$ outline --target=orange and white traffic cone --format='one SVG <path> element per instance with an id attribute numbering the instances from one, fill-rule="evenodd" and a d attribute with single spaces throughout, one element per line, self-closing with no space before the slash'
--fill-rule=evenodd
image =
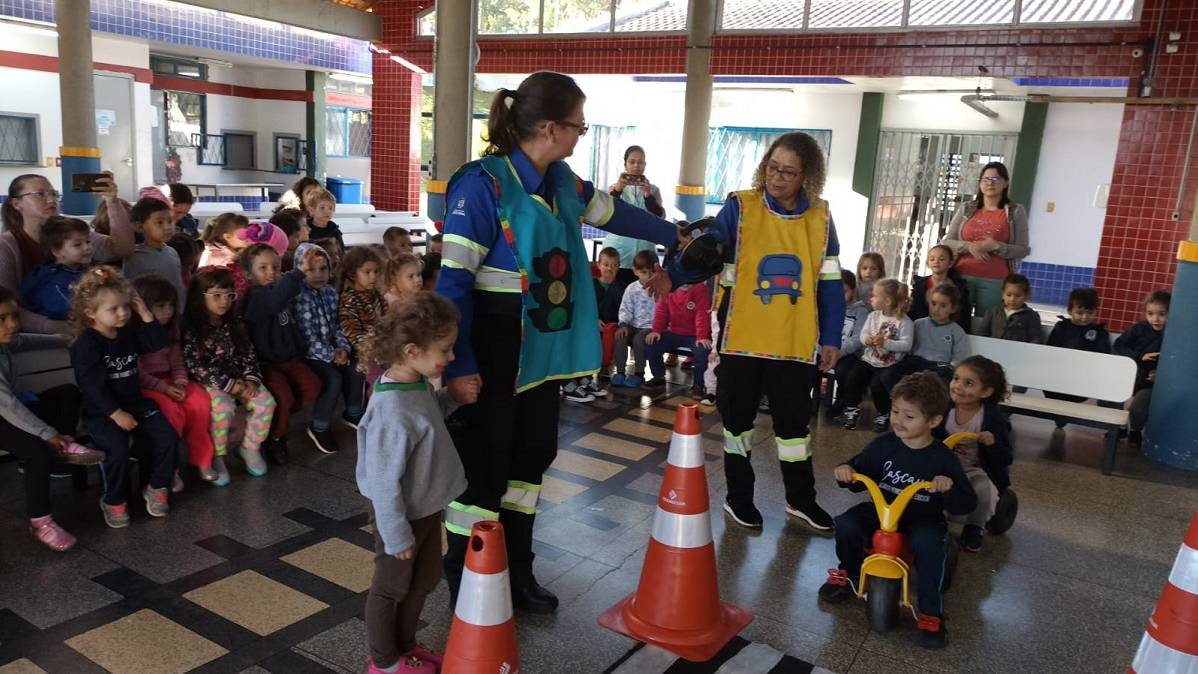
<path id="1" fill-rule="evenodd" d="M 720 602 L 706 478 L 697 406 L 687 403 L 678 408 L 663 482 L 642 573 L 637 591 L 603 613 L 599 619 L 600 625 L 640 641 L 654 645 L 693 662 L 708 661 L 753 619 L 751 614 L 731 604 Z"/>
<path id="2" fill-rule="evenodd" d="M 1198 672 L 1198 512 L 1195 512 L 1162 594 L 1148 622 L 1148 626 L 1129 670 L 1129 674 L 1186 673 Z"/>
<path id="3" fill-rule="evenodd" d="M 482 521 L 473 525 L 459 592 L 441 671 L 445 674 L 519 674 L 520 669 L 503 527 L 496 521 Z"/>

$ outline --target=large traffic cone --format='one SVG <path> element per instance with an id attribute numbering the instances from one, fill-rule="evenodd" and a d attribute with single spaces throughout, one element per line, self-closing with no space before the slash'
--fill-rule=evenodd
<path id="1" fill-rule="evenodd" d="M 496 521 L 482 521 L 473 525 L 455 610 L 441 671 L 445 674 L 519 674 L 520 667 L 513 613 L 513 609 L 503 527 Z"/>
<path id="2" fill-rule="evenodd" d="M 1195 512 L 1162 594 L 1148 622 L 1147 628 L 1128 672 L 1134 674 L 1148 674 L 1167 673 L 1190 674 L 1198 672 L 1198 512 Z"/>
<path id="3" fill-rule="evenodd" d="M 720 602 L 714 545 L 710 520 L 708 494 L 697 407 L 689 403 L 678 408 L 663 482 L 638 590 L 603 613 L 599 619 L 600 625 L 640 641 L 657 646 L 690 661 L 701 662 L 709 660 L 753 619 L 751 613 L 730 604 Z"/>

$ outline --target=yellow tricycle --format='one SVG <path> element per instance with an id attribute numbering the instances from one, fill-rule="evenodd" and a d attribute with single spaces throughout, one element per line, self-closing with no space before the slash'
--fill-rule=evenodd
<path id="1" fill-rule="evenodd" d="M 880 523 L 872 538 L 872 544 L 862 565 L 856 588 L 857 597 L 865 599 L 867 616 L 871 629 L 877 632 L 888 632 L 896 626 L 900 608 L 915 610 L 909 600 L 909 579 L 911 560 L 905 535 L 897 531 L 902 514 L 916 494 L 933 486 L 929 481 L 916 482 L 906 487 L 888 504 L 876 483 L 867 476 L 854 472 L 853 481 L 863 484 L 871 497 Z M 946 570 L 944 588 L 947 591 L 958 554 L 958 547 L 951 537 L 946 537 Z M 976 433 L 957 433 L 946 439 L 945 444 L 951 448 L 959 442 L 976 438 Z"/>

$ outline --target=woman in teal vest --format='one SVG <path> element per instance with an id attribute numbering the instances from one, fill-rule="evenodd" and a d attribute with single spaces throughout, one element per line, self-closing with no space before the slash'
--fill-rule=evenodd
<path id="1" fill-rule="evenodd" d="M 498 520 L 504 524 L 514 605 L 525 610 L 547 614 L 557 608 L 557 598 L 537 583 L 533 575 L 532 531 L 543 475 L 556 456 L 560 381 L 597 372 L 601 357 L 596 298 L 580 228 L 583 222 L 612 232 L 669 246 L 677 240 L 677 227 L 583 182 L 564 162 L 588 128 L 583 111 L 585 96 L 571 77 L 543 71 L 527 77 L 516 91 L 500 89 L 491 105 L 485 156 L 460 168 L 448 183 L 441 272 L 436 289 L 462 312 L 454 360 L 443 374 L 451 397 L 463 405 L 449 422 L 466 474 L 469 488 L 446 510 L 449 550 L 443 565 L 455 601 L 472 525 L 480 520 Z M 655 286 L 659 294 L 669 293 L 668 275 L 658 270 Z"/>

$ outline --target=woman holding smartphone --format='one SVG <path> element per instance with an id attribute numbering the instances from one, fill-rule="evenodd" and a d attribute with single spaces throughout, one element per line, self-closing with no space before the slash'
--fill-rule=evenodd
<path id="1" fill-rule="evenodd" d="M 624 170 L 617 182 L 609 188 L 609 193 L 625 202 L 662 218 L 665 217 L 660 190 L 649 182 L 645 175 L 646 157 L 644 149 L 636 144 L 627 148 L 624 153 Z M 609 233 L 603 241 L 603 247 L 610 247 L 619 251 L 620 261 L 617 282 L 623 287 L 636 280 L 633 270 L 633 259 L 638 251 L 645 250 L 656 251 L 654 242 L 635 239 L 615 234 Z"/>
<path id="2" fill-rule="evenodd" d="M 47 260 L 49 254 L 40 241 L 41 228 L 47 219 L 60 215 L 59 208 L 60 194 L 48 179 L 38 174 L 22 174 L 13 179 L 8 188 L 7 198 L 0 209 L 4 230 L 0 237 L 0 286 L 17 293 L 24 278 Z M 93 191 L 101 196 L 108 209 L 110 234 L 90 233 L 90 243 L 93 249 L 92 262 L 100 264 L 116 263 L 131 254 L 135 249 L 134 231 L 127 211 L 118 198 L 118 188 L 110 174 L 93 183 Z M 22 332 L 49 334 L 69 334 L 69 327 L 65 321 L 58 321 L 22 308 L 19 314 Z"/>

